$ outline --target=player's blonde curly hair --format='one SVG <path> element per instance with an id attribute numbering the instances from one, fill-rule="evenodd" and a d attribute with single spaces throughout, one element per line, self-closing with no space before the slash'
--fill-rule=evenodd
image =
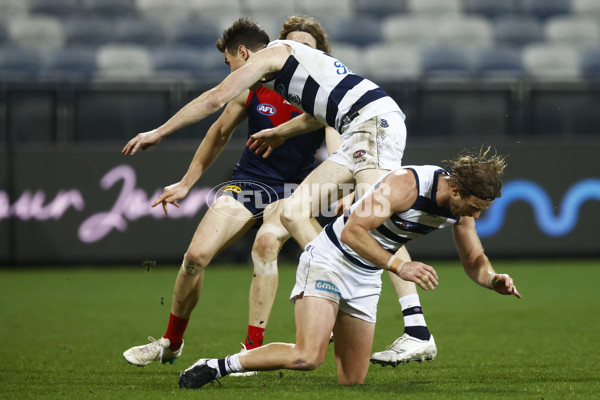
<path id="1" fill-rule="evenodd" d="M 327 34 L 322 27 L 320 22 L 315 18 L 303 15 L 292 15 L 284 22 L 280 32 L 279 39 L 283 40 L 287 37 L 289 33 L 297 31 L 308 33 L 314 37 L 317 45 L 317 49 L 331 54 L 331 48 L 327 38 Z"/>
<path id="2" fill-rule="evenodd" d="M 479 150 L 478 154 L 464 150 L 460 156 L 453 160 L 444 160 L 448 165 L 448 171 L 451 175 L 448 179 L 451 186 L 457 188 L 461 197 L 467 197 L 471 195 L 483 200 L 490 201 L 501 196 L 502 182 L 502 178 L 506 165 L 505 156 L 499 156 L 494 150 L 493 154 L 490 146 L 486 147 L 482 146 Z"/>

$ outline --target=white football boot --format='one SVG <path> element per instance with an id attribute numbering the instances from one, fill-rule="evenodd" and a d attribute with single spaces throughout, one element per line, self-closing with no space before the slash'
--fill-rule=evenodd
<path id="1" fill-rule="evenodd" d="M 179 349 L 175 351 L 170 350 L 170 340 L 163 337 L 157 340 L 152 337 L 148 337 L 151 343 L 130 348 L 123 353 L 124 358 L 131 364 L 139 366 L 146 366 L 153 362 L 158 361 L 162 362 L 163 364 L 168 362 L 172 364 L 181 356 L 184 344 L 182 343 Z"/>
<path id="2" fill-rule="evenodd" d="M 242 377 L 253 376 L 258 374 L 258 371 L 247 371 L 245 372 L 236 372 L 228 374 L 228 376 L 235 377 Z M 242 346 L 242 350 L 239 352 L 242 353 L 248 351 L 243 343 Z"/>
<path id="3" fill-rule="evenodd" d="M 371 356 L 370 361 L 375 364 L 398 366 L 398 364 L 405 364 L 411 361 L 416 361 L 421 362 L 425 360 L 433 360 L 437 354 L 437 350 L 433 335 L 431 335 L 429 340 L 427 341 L 417 339 L 407 334 L 405 334 L 394 341 L 385 351 L 375 353 Z"/>

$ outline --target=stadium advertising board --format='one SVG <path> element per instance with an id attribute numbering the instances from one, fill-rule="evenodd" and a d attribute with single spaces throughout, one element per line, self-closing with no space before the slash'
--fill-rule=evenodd
<path id="1" fill-rule="evenodd" d="M 138 263 L 145 259 L 178 263 L 185 251 L 199 220 L 218 191 L 229 179 L 234 162 L 239 158 L 240 149 L 228 148 L 183 201 L 180 208 L 170 208 L 169 216 L 164 215 L 161 207 L 151 208 L 151 204 L 162 191 L 162 187 L 175 182 L 183 175 L 193 154 L 193 150 L 155 150 L 124 158 L 116 148 L 97 149 L 74 147 L 66 149 L 19 149 L 12 156 L 11 175 L 3 174 L 0 189 L 0 234 L 6 238 L 0 247 L 0 262 L 5 265 L 78 263 Z M 516 144 L 497 146 L 499 153 L 509 155 L 503 194 L 479 220 L 476 226 L 488 254 L 495 257 L 582 256 L 600 256 L 600 243 L 595 232 L 600 220 L 600 165 L 596 162 L 599 146 L 552 144 Z M 414 258 L 455 257 L 450 231 L 442 231 L 408 246 Z M 456 155 L 459 147 L 412 146 L 408 144 L 404 164 L 437 164 Z M 249 255 L 253 230 L 227 253 L 228 260 L 245 262 Z M 300 250 L 291 240 L 286 246 L 293 249 L 285 253 L 292 262 Z"/>

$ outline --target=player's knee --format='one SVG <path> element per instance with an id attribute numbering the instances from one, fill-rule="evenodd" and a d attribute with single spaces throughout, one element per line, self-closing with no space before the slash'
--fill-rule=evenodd
<path id="1" fill-rule="evenodd" d="M 298 370 L 305 370 L 307 371 L 314 370 L 324 363 L 325 357 L 325 352 L 320 351 L 316 348 L 312 348 L 308 348 L 300 349 L 296 348 L 295 364 Z"/>
<path id="2" fill-rule="evenodd" d="M 278 255 L 281 244 L 279 240 L 274 234 L 270 233 L 266 233 L 257 237 L 253 245 L 252 252 L 253 260 L 255 256 L 262 261 L 270 261 L 276 259 Z"/>
<path id="3" fill-rule="evenodd" d="M 196 250 L 189 249 L 184 256 L 182 264 L 181 269 L 188 274 L 194 275 L 207 266 L 210 261 L 211 257 L 207 254 Z"/>

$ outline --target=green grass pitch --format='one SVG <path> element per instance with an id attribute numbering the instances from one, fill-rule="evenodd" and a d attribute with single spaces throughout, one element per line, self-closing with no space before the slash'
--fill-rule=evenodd
<path id="1" fill-rule="evenodd" d="M 14 269 L 0 270 L 0 399 L 11 399 L 364 399 L 600 399 L 600 260 L 517 261 L 508 260 L 495 262 L 496 270 L 511 274 L 524 298 L 504 297 L 477 286 L 468 279 L 457 262 L 430 262 L 438 271 L 441 283 L 434 292 L 420 292 L 426 319 L 438 345 L 438 357 L 433 362 L 413 363 L 395 368 L 371 365 L 365 386 L 338 387 L 331 348 L 325 364 L 313 372 L 276 371 L 243 378 L 224 377 L 221 384 L 190 391 L 178 389 L 178 373 L 200 357 L 225 355 L 238 351 L 245 335 L 247 320 L 247 299 L 251 273 L 250 266 L 212 266 L 206 271 L 205 288 L 186 333 L 186 345 L 182 358 L 173 365 L 155 364 L 142 368 L 127 364 L 121 354 L 127 347 L 145 343 L 148 335 L 160 338 L 166 327 L 177 266 L 158 265 L 148 272 L 144 267 Z M 265 341 L 294 342 L 293 305 L 286 300 L 294 281 L 294 265 L 282 265 L 280 269 L 280 282 Z M 402 333 L 402 315 L 388 278 L 384 276 L 384 289 L 381 298 L 373 351 L 380 351 Z"/>

